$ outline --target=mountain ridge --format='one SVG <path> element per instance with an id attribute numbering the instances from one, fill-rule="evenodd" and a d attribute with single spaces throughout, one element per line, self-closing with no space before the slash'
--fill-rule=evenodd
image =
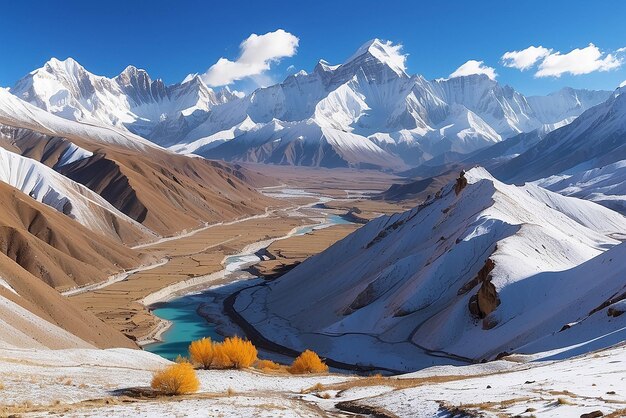
<path id="1" fill-rule="evenodd" d="M 125 129 L 175 151 L 192 152 L 210 158 L 294 165 L 323 165 L 357 167 L 361 166 L 397 170 L 420 164 L 446 152 L 470 153 L 514 135 L 536 129 L 553 129 L 569 122 L 589 107 L 604 100 L 610 92 L 563 89 L 546 96 L 526 96 L 483 75 L 474 75 L 429 81 L 419 75 L 408 75 L 405 70 L 405 58 L 399 46 L 374 38 L 363 45 L 340 65 L 332 65 L 321 59 L 311 73 L 301 72 L 289 76 L 281 83 L 258 89 L 241 98 L 226 88 L 218 92 L 208 88 L 197 74 L 188 76 L 180 83 L 167 86 L 159 79 L 152 80 L 146 71 L 130 65 L 113 79 L 92 75 L 72 59 L 61 61 L 54 59 L 16 83 L 11 92 L 21 98 L 63 117 L 88 120 Z M 357 136 L 363 153 L 355 152 L 349 141 L 325 141 L 324 137 L 306 130 L 295 134 L 293 125 L 281 135 L 267 134 L 260 128 L 276 120 L 282 123 L 318 124 L 321 129 L 332 129 Z M 390 161 L 386 164 L 371 164 L 370 142 L 378 148 L 376 152 Z M 299 144 L 290 145 L 289 137 L 302 138 L 308 143 L 320 140 L 319 146 L 304 148 Z M 258 135 L 253 145 L 238 138 L 253 131 Z M 322 151 L 338 155 L 338 160 L 315 157 Z M 289 155 L 295 146 L 303 154 L 299 159 Z"/>

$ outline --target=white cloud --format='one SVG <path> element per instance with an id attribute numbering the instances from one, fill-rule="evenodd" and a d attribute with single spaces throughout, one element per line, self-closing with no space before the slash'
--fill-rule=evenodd
<path id="1" fill-rule="evenodd" d="M 509 51 L 502 55 L 502 64 L 507 67 L 516 68 L 523 71 L 533 67 L 537 61 L 546 57 L 553 51 L 542 46 L 534 47 L 536 46 L 531 46 L 523 50 L 517 51 Z"/>
<path id="2" fill-rule="evenodd" d="M 206 84 L 210 86 L 219 86 L 231 84 L 233 82 L 247 77 L 260 76 L 270 69 L 271 64 L 278 61 L 282 58 L 294 56 L 298 47 L 299 39 L 290 33 L 280 29 L 262 35 L 252 34 L 240 44 L 240 55 L 234 62 L 222 57 L 212 66 L 207 71 L 202 77 Z"/>
<path id="3" fill-rule="evenodd" d="M 449 76 L 450 78 L 475 74 L 483 74 L 487 75 L 490 79 L 495 80 L 497 75 L 494 68 L 486 66 L 483 61 L 469 60 L 458 68 Z"/>
<path id="4" fill-rule="evenodd" d="M 625 87 L 626 87 L 626 80 L 622 82 L 619 86 L 620 88 Z"/>
<path id="5" fill-rule="evenodd" d="M 377 40 L 375 39 L 376 47 L 372 49 L 373 52 L 378 58 L 391 64 L 392 68 L 396 68 L 403 72 L 406 72 L 406 61 L 408 54 L 402 53 L 403 45 L 401 44 L 394 44 L 390 41 Z"/>
<path id="6" fill-rule="evenodd" d="M 584 48 L 577 48 L 565 54 L 558 52 L 550 54 L 541 62 L 535 75 L 537 77 L 559 77 L 563 74 L 568 73 L 574 75 L 579 75 L 586 74 L 597 71 L 607 71 L 618 68 L 622 65 L 623 60 L 612 54 L 605 54 L 597 47 L 593 43 Z"/>

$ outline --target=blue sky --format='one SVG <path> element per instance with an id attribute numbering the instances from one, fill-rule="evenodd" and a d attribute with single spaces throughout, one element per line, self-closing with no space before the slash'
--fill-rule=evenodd
<path id="1" fill-rule="evenodd" d="M 114 77 L 128 64 L 147 69 L 153 78 L 162 78 L 168 84 L 180 81 L 189 73 L 203 73 L 222 57 L 235 61 L 240 53 L 239 45 L 253 33 L 263 34 L 281 29 L 299 38 L 297 53 L 276 63 L 261 77 L 237 82 L 234 87 L 249 90 L 261 79 L 263 83 L 282 80 L 290 67 L 309 71 L 321 57 L 332 63 L 340 63 L 366 41 L 376 37 L 402 44 L 408 72 L 421 74 L 430 79 L 447 76 L 468 60 L 478 60 L 495 69 L 499 81 L 510 85 L 526 94 L 542 94 L 567 86 L 596 89 L 613 89 L 626 79 L 626 63 L 609 71 L 594 71 L 588 74 L 535 77 L 537 67 L 524 71 L 502 66 L 500 57 L 506 52 L 540 45 L 562 55 L 593 43 L 603 54 L 614 53 L 614 64 L 621 59 L 626 60 L 626 53 L 616 53 L 618 49 L 626 47 L 626 0 L 586 1 L 577 0 L 509 1 L 504 0 L 476 1 L 367 1 L 317 0 L 313 2 L 279 1 L 93 1 L 23 1 L 4 1 L 0 6 L 0 86 L 10 86 L 23 75 L 40 66 L 52 56 L 62 59 L 71 56 L 93 73 Z"/>

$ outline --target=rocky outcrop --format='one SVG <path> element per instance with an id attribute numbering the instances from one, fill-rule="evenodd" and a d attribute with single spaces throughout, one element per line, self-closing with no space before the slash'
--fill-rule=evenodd
<path id="1" fill-rule="evenodd" d="M 461 171 L 456 181 L 455 188 L 454 186 L 455 194 L 457 195 L 467 186 L 468 182 L 466 178 L 465 177 L 465 171 Z"/>
<path id="2" fill-rule="evenodd" d="M 488 258 L 485 262 L 484 266 L 480 269 L 478 273 L 474 278 L 459 289 L 457 293 L 458 295 L 462 295 L 468 293 L 472 289 L 479 284 L 484 282 L 490 279 L 489 274 L 495 267 L 495 263 L 492 259 Z"/>
<path id="3" fill-rule="evenodd" d="M 483 319 L 483 328 L 489 329 L 497 324 L 491 320 L 487 320 L 487 316 L 494 311 L 501 304 L 495 286 L 491 283 L 492 277 L 490 273 L 495 267 L 495 262 L 490 258 L 486 260 L 485 264 L 474 278 L 463 286 L 456 294 L 463 295 L 480 283 L 481 285 L 477 293 L 471 297 L 468 306 L 470 313 L 477 318 Z"/>

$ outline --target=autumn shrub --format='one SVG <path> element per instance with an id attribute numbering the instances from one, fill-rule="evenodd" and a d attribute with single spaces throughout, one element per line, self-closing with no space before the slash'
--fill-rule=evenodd
<path id="1" fill-rule="evenodd" d="M 180 355 L 180 354 L 175 358 L 174 362 L 177 363 L 190 363 L 190 362 L 189 358 Z"/>
<path id="2" fill-rule="evenodd" d="M 161 394 L 168 395 L 178 395 L 192 393 L 196 392 L 199 388 L 200 384 L 193 366 L 189 363 L 175 363 L 155 372 L 150 386 Z"/>
<path id="3" fill-rule="evenodd" d="M 316 353 L 310 350 L 306 350 L 298 356 L 293 362 L 289 368 L 289 372 L 293 374 L 318 373 L 328 372 L 328 366 L 324 363 L 322 361 Z"/>
<path id="4" fill-rule="evenodd" d="M 209 369 L 213 361 L 214 353 L 214 344 L 210 338 L 204 338 L 192 342 L 189 347 L 189 354 L 191 359 L 193 363 L 199 364 L 205 369 Z"/>
<path id="5" fill-rule="evenodd" d="M 281 367 L 281 365 L 273 361 L 265 359 L 261 359 L 263 360 L 259 360 L 255 363 L 255 367 L 260 370 L 279 370 Z"/>
<path id="6" fill-rule="evenodd" d="M 222 343 L 214 344 L 214 352 L 213 363 L 216 367 L 223 368 L 235 368 L 237 369 L 249 367 L 257 360 L 257 350 L 251 342 L 236 336 L 234 337 L 226 338 Z"/>

